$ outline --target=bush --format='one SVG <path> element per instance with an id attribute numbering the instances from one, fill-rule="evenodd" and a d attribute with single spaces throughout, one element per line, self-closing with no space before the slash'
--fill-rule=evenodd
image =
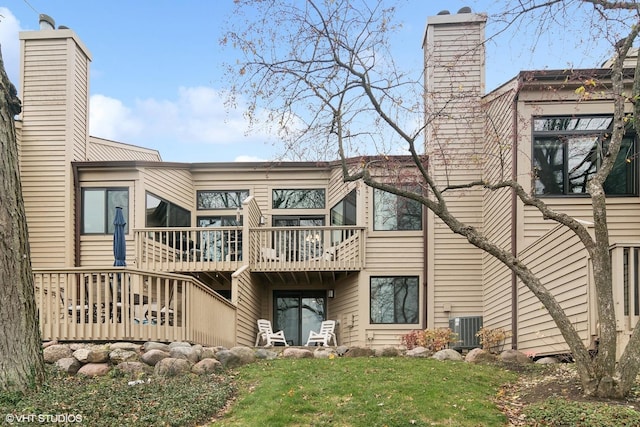
<path id="1" fill-rule="evenodd" d="M 504 345 L 504 341 L 511 336 L 511 332 L 506 331 L 502 328 L 496 328 L 494 329 L 482 327 L 477 333 L 476 336 L 479 337 L 482 349 L 494 354 L 499 354 L 502 350 Z"/>
<path id="2" fill-rule="evenodd" d="M 452 343 L 457 342 L 457 335 L 450 328 L 439 328 L 435 329 L 415 330 L 402 336 L 401 343 L 407 347 L 407 349 L 412 349 L 419 346 L 427 348 L 430 352 L 436 352 L 446 348 Z"/>

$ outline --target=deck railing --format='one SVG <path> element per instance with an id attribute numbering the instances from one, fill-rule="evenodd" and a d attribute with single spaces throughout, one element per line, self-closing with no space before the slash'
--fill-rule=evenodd
<path id="1" fill-rule="evenodd" d="M 154 271 L 178 272 L 199 271 L 235 271 L 243 265 L 249 265 L 252 271 L 321 271 L 358 270 L 364 268 L 364 228 L 352 226 L 336 227 L 246 227 L 167 228 L 150 228 L 134 230 L 136 238 L 136 258 L 140 269 Z"/>
<path id="2" fill-rule="evenodd" d="M 187 341 L 209 346 L 234 347 L 236 338 L 236 307 L 224 298 L 193 278 L 168 273 L 151 273 L 133 269 L 116 267 L 103 269 L 84 268 L 62 269 L 34 269 L 34 280 L 37 308 L 43 340 L 145 341 L 150 340 L 166 342 L 175 341 Z"/>

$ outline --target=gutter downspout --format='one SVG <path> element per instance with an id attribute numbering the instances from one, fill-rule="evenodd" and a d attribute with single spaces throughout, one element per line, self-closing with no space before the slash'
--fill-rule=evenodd
<path id="1" fill-rule="evenodd" d="M 512 124 L 513 128 L 512 147 L 512 180 L 516 181 L 518 174 L 517 151 L 518 143 L 518 105 L 520 89 L 523 83 L 519 75 L 516 89 L 516 93 L 513 100 L 513 109 Z M 511 275 L 511 345 L 512 349 L 518 349 L 518 282 L 516 274 L 512 270 Z M 517 229 L 518 225 L 517 218 L 517 197 L 515 190 L 511 189 L 511 235 L 510 239 L 512 255 L 516 257 L 518 252 L 517 247 Z"/>
<path id="2" fill-rule="evenodd" d="M 422 329 L 428 329 L 428 282 L 427 284 L 428 276 L 428 231 L 427 227 L 428 223 L 428 210 L 423 207 L 422 211 L 423 219 L 422 223 L 423 229 L 423 283 L 422 285 L 423 291 L 424 317 L 422 325 Z"/>

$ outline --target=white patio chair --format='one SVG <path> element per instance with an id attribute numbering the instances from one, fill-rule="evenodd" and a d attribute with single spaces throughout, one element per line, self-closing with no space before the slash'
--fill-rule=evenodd
<path id="1" fill-rule="evenodd" d="M 310 331 L 308 340 L 305 346 L 308 346 L 313 343 L 319 343 L 323 346 L 329 346 L 332 339 L 335 346 L 337 346 L 337 340 L 336 336 L 334 332 L 335 328 L 335 320 L 326 320 L 321 323 L 320 332 Z"/>
<path id="2" fill-rule="evenodd" d="M 259 345 L 260 341 L 264 341 L 266 346 L 270 346 L 276 343 L 281 343 L 288 347 L 283 331 L 273 332 L 271 322 L 265 319 L 257 319 L 258 331 L 255 344 L 256 348 Z"/>

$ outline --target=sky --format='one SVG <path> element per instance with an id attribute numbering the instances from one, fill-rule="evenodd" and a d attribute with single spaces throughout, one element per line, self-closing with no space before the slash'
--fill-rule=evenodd
<path id="1" fill-rule="evenodd" d="M 92 56 L 90 72 L 90 135 L 159 150 L 164 161 L 181 162 L 220 162 L 273 160 L 281 155 L 282 149 L 274 135 L 248 133 L 241 102 L 235 110 L 224 105 L 226 85 L 222 64 L 234 58 L 236 53 L 220 44 L 223 31 L 233 20 L 233 0 L 90 0 L 6 0 L 0 8 L 0 47 L 9 78 L 19 87 L 19 31 L 37 30 L 39 13 L 50 15 L 57 24 L 71 28 L 86 45 Z M 594 45 L 589 55 L 579 55 L 570 47 L 557 40 L 537 40 L 539 44 L 550 48 L 531 50 L 531 35 L 516 26 L 501 33 L 487 45 L 486 88 L 490 91 L 517 75 L 520 70 L 599 66 L 606 57 L 606 48 Z M 486 12 L 490 15 L 486 33 L 490 37 L 501 28 L 491 18 L 502 2 L 486 0 L 447 1 L 409 0 L 401 4 L 396 17 L 404 25 L 393 46 L 397 62 L 419 70 L 422 60 L 421 45 L 427 18 L 445 9 L 454 13 L 464 6 L 470 6 L 474 12 Z"/>

